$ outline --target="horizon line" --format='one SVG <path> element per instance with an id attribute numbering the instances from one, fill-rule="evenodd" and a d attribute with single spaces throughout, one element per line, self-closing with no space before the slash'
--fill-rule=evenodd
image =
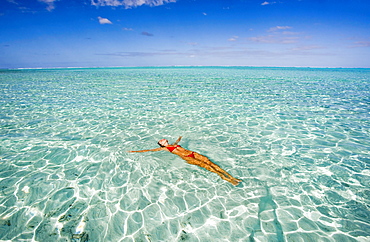
<path id="1" fill-rule="evenodd" d="M 146 66 L 101 66 L 81 67 L 83 66 L 76 67 L 70 66 L 72 67 L 28 67 L 6 68 L 0 68 L 0 70 L 27 70 L 60 69 L 93 69 L 114 68 L 159 68 L 182 67 L 235 67 L 258 68 L 302 68 L 325 69 L 370 69 L 370 67 L 336 67 L 308 66 L 262 66 L 240 65 L 163 65 L 157 66 L 153 65 L 150 65 Z"/>

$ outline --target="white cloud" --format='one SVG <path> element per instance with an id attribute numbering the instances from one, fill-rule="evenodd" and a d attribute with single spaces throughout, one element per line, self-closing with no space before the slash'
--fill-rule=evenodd
<path id="1" fill-rule="evenodd" d="M 284 31 L 281 33 L 284 35 L 297 35 L 301 33 L 298 32 Z"/>
<path id="2" fill-rule="evenodd" d="M 100 24 L 112 24 L 112 22 L 106 18 L 103 18 L 99 16 L 98 19 Z"/>
<path id="3" fill-rule="evenodd" d="M 261 43 L 280 44 L 291 44 L 296 43 L 303 37 L 297 32 L 286 31 L 284 30 L 291 29 L 293 28 L 290 26 L 274 26 L 266 31 L 270 33 L 268 35 L 252 37 L 248 38 L 250 41 Z M 279 31 L 282 30 L 284 31 Z"/>
<path id="4" fill-rule="evenodd" d="M 260 4 L 263 6 L 271 4 L 275 4 L 277 2 L 268 2 L 266 1 Z"/>
<path id="5" fill-rule="evenodd" d="M 196 42 L 190 42 L 188 43 L 187 44 L 187 45 L 196 46 L 199 44 Z"/>
<path id="6" fill-rule="evenodd" d="M 353 47 L 370 47 L 370 41 L 357 41 Z"/>
<path id="7" fill-rule="evenodd" d="M 140 34 L 146 36 L 150 37 L 154 36 L 152 33 L 146 32 L 145 31 Z"/>
<path id="8" fill-rule="evenodd" d="M 300 38 L 298 37 L 293 36 L 291 37 L 276 35 L 268 35 L 264 36 L 260 36 L 247 38 L 251 41 L 259 43 L 280 44 L 290 44 L 297 43 Z"/>
<path id="9" fill-rule="evenodd" d="M 296 51 L 306 51 L 320 49 L 324 49 L 324 47 L 316 45 L 308 45 L 304 46 L 299 46 L 291 49 L 291 50 Z"/>
<path id="10" fill-rule="evenodd" d="M 251 41 L 261 43 L 275 43 L 276 41 L 272 35 L 269 35 L 265 36 L 260 36 L 247 38 Z"/>
<path id="11" fill-rule="evenodd" d="M 10 3 L 12 3 L 18 5 L 20 4 L 18 3 L 14 0 L 6 0 Z"/>
<path id="12" fill-rule="evenodd" d="M 293 27 L 287 26 L 275 26 L 277 27 L 273 27 L 268 30 L 268 32 L 272 32 L 276 31 L 281 30 L 291 29 Z"/>
<path id="13" fill-rule="evenodd" d="M 124 6 L 125 8 L 129 8 L 141 6 L 143 5 L 156 6 L 164 5 L 164 4 L 176 2 L 178 0 L 91 0 L 91 4 L 95 6 Z"/>
<path id="14" fill-rule="evenodd" d="M 234 36 L 230 38 L 229 37 L 228 41 L 235 41 L 240 37 L 236 36 Z"/>
<path id="15" fill-rule="evenodd" d="M 48 5 L 46 9 L 49 11 L 53 11 L 51 10 L 55 9 L 54 2 L 58 1 L 56 0 L 39 0 L 37 1 L 42 2 Z"/>

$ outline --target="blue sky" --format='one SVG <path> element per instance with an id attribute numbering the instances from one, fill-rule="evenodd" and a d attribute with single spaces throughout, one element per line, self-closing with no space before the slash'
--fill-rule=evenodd
<path id="1" fill-rule="evenodd" d="M 364 0 L 243 0 L 17 0 L 0 0 L 0 68 L 79 67 L 142 66 L 202 65 L 207 66 L 219 65 L 224 66 L 297 66 L 320 67 L 370 67 L 370 0 Z"/>

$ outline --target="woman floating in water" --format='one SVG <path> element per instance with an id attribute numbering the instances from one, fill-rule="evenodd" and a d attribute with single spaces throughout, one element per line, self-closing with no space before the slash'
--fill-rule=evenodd
<path id="1" fill-rule="evenodd" d="M 234 185 L 238 185 L 242 180 L 234 178 L 228 173 L 217 165 L 212 162 L 206 157 L 200 154 L 183 148 L 178 144 L 183 136 L 180 136 L 174 144 L 170 145 L 166 139 L 161 139 L 158 143 L 161 147 L 154 149 L 145 150 L 131 151 L 127 152 L 142 152 L 157 151 L 161 151 L 165 150 L 170 152 L 179 156 L 190 164 L 199 166 L 217 174 L 223 179 L 233 184 Z"/>

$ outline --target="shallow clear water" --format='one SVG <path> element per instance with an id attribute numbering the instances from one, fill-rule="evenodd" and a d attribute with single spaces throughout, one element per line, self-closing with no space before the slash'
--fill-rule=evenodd
<path id="1" fill-rule="evenodd" d="M 0 125 L 0 240 L 34 241 L 370 241 L 370 69 L 236 68 L 200 68 L 133 68 L 0 71 Z M 158 140 L 164 138 L 174 141 L 179 135 L 183 136 L 182 146 L 205 155 L 243 182 L 235 187 L 221 179 L 215 174 L 198 167 L 187 164 L 178 157 L 168 152 L 126 153 L 127 150 L 156 148 Z"/>

